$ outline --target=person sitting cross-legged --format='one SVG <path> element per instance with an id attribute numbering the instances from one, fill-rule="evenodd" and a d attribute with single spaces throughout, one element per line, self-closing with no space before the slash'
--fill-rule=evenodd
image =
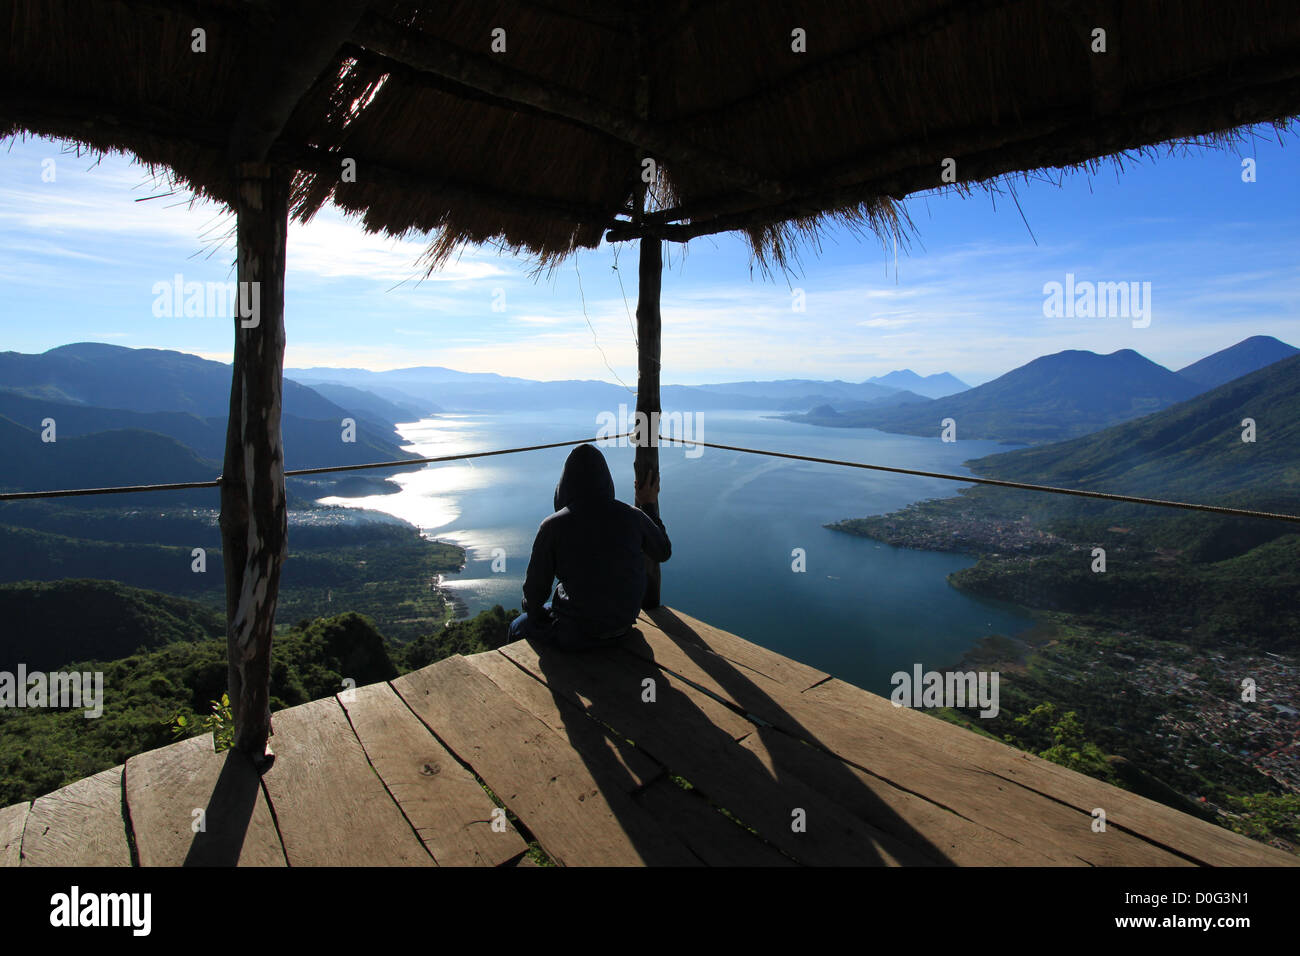
<path id="1" fill-rule="evenodd" d="M 510 624 L 510 640 L 533 639 L 571 650 L 602 646 L 629 632 L 638 617 L 646 589 L 645 556 L 662 563 L 671 557 L 671 544 L 658 511 L 658 475 L 635 489 L 636 508 L 616 499 L 614 484 L 603 454 L 592 444 L 577 445 L 567 458 L 554 497 L 555 512 L 542 521 L 534 542 L 523 588 L 523 613 Z"/>

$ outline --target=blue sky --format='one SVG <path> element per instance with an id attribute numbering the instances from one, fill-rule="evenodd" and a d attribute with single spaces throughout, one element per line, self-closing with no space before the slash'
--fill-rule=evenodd
<path id="1" fill-rule="evenodd" d="M 671 257 L 664 279 L 663 381 L 681 384 L 790 377 L 861 379 L 906 367 L 925 375 L 947 370 L 976 385 L 1040 355 L 1071 348 L 1107 352 L 1130 347 L 1174 369 L 1254 334 L 1269 334 L 1300 346 L 1300 138 L 1262 127 L 1236 151 L 1159 154 L 1092 174 L 1066 174 L 1063 183 L 1013 181 L 1029 230 L 1009 195 L 918 194 L 905 203 L 916 230 L 907 249 L 834 230 L 817 253 L 807 249 L 800 274 L 763 278 L 738 237 L 722 236 L 666 245 Z M 366 236 L 358 225 L 328 208 L 308 225 L 290 228 L 286 365 L 385 368 L 437 365 L 541 379 L 594 378 L 633 384 L 636 374 L 631 312 L 635 309 L 636 251 L 631 244 L 582 252 L 549 276 L 533 279 L 531 262 L 475 248 L 427 280 L 417 262 L 427 242 Z M 0 156 L 0 285 L 5 349 L 32 353 L 77 340 L 173 349 L 229 361 L 232 321 L 224 317 L 156 317 L 154 286 L 181 274 L 187 283 L 233 280 L 233 217 L 215 205 L 187 203 L 184 195 L 137 202 L 166 189 L 123 157 L 77 157 L 55 141 L 11 140 Z M 1045 282 L 1063 282 L 1069 272 L 1079 281 L 1151 283 L 1151 323 L 1140 329 L 1124 318 L 1048 318 L 1043 308 Z M 1256 182 L 1242 182 L 1242 156 L 1255 158 Z M 804 290 L 805 311 L 792 309 L 794 288 Z M 42 180 L 52 159 L 54 182 Z"/>

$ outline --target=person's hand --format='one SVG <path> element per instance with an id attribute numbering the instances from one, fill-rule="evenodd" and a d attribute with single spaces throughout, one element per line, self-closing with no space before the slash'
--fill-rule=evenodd
<path id="1" fill-rule="evenodd" d="M 659 490 L 659 474 L 657 468 L 647 475 L 647 479 L 644 484 L 635 486 L 634 500 L 637 507 L 646 504 L 657 505 Z"/>

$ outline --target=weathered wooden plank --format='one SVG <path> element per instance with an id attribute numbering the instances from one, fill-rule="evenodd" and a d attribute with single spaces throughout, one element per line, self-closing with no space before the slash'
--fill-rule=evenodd
<path id="1" fill-rule="evenodd" d="M 24 802 L 0 810 L 0 867 L 19 866 L 21 859 L 21 846 L 24 827 L 30 811 L 30 803 Z"/>
<path id="2" fill-rule="evenodd" d="M 646 619 L 643 614 L 634 633 L 621 640 L 618 646 L 622 651 L 647 662 L 680 675 L 711 693 L 740 706 L 742 701 L 757 701 L 760 705 L 769 702 L 771 695 L 789 687 L 752 669 L 720 655 L 693 641 L 674 640 Z"/>
<path id="3" fill-rule="evenodd" d="M 1135 865 L 1166 866 L 1188 865 L 1186 860 L 1114 827 L 1094 833 L 1092 816 L 1001 779 L 964 760 L 926 749 L 926 742 L 898 733 L 896 728 L 879 719 L 868 727 L 861 716 L 821 706 L 810 708 L 783 701 L 786 712 L 800 728 L 800 733 L 846 760 L 873 773 L 897 787 L 918 794 L 1007 837 L 1064 861 L 1072 855 L 1097 866 Z"/>
<path id="4" fill-rule="evenodd" d="M 706 695 L 660 671 L 654 703 L 641 698 L 646 665 L 614 650 L 581 654 L 550 652 L 540 659 L 530 644 L 522 642 L 502 647 L 502 652 L 540 678 L 555 692 L 572 698 L 579 687 L 590 699 L 590 712 L 637 743 L 672 772 L 680 775 L 780 849 L 801 862 L 816 865 L 926 864 L 936 862 L 853 816 L 792 776 L 772 776 L 749 752 L 738 746 L 729 724 L 739 717 Z M 819 820 L 816 830 L 795 831 L 795 813 L 800 810 Z"/>
<path id="5" fill-rule="evenodd" d="M 640 620 L 652 624 L 676 641 L 693 643 L 784 685 L 800 691 L 827 679 L 830 675 L 825 672 L 766 649 L 672 608 L 661 607 L 641 613 Z"/>
<path id="6" fill-rule="evenodd" d="M 126 798 L 140 866 L 286 866 L 280 839 L 262 789 L 258 773 L 244 754 L 231 750 L 215 753 L 211 734 L 205 734 L 129 758 L 125 770 Z"/>
<path id="7" fill-rule="evenodd" d="M 585 712 L 565 701 L 559 701 L 544 684 L 496 650 L 466 657 L 465 661 L 487 676 L 527 710 L 552 729 L 591 762 L 600 762 L 605 768 L 601 771 L 615 778 L 626 776 L 625 790 L 631 791 L 643 786 L 663 773 L 663 767 L 623 740 L 614 738 L 605 728 L 586 717 Z"/>
<path id="8" fill-rule="evenodd" d="M 544 658 L 527 640 L 502 646 L 498 652 L 532 675 L 553 698 L 557 696 L 570 703 L 579 705 L 598 719 L 610 724 L 627 738 L 638 741 L 634 735 L 599 714 L 593 705 L 598 699 L 607 709 L 615 699 L 653 709 L 654 705 L 644 700 L 646 678 L 654 681 L 656 698 L 668 676 L 650 662 L 638 660 L 614 648 L 575 655 L 546 650 Z M 738 740 L 753 732 L 755 725 L 725 705 L 703 694 L 697 694 L 697 709 L 686 713 L 701 717 L 700 726 L 723 732 L 733 740 Z M 557 685 L 548 680 L 551 672 L 560 679 Z M 665 761 L 657 758 L 657 763 L 663 765 Z"/>
<path id="9" fill-rule="evenodd" d="M 662 822 L 664 827 L 675 834 L 709 866 L 745 866 L 760 867 L 797 865 L 793 860 L 777 851 L 737 823 L 726 818 L 701 795 L 686 791 L 665 777 L 657 780 L 634 796 L 636 801 Z"/>
<path id="10" fill-rule="evenodd" d="M 889 719 L 914 739 L 925 742 L 933 751 L 958 757 L 1019 786 L 1060 800 L 1089 815 L 1096 806 L 1106 811 L 1108 827 L 1130 830 L 1207 865 L 1226 866 L 1259 865 L 1300 866 L 1296 857 L 1184 813 L 961 728 L 908 708 L 895 708 L 890 701 L 835 678 L 804 693 L 806 698 L 880 719 Z"/>
<path id="11" fill-rule="evenodd" d="M 704 798 L 683 790 L 663 776 L 663 767 L 634 748 L 605 736 L 611 757 L 629 770 L 628 785 L 631 790 L 650 785 L 633 797 L 708 865 L 757 866 L 796 865 L 790 860 L 711 807 Z M 588 754 L 597 749 L 575 739 L 591 735 L 584 724 L 606 734 L 601 725 L 586 717 L 568 698 L 558 697 L 532 674 L 523 670 L 502 653 L 495 651 L 465 658 L 556 731 L 570 739 L 570 744 Z M 724 710 L 723 718 L 737 736 L 746 736 L 754 726 Z M 659 676 L 656 670 L 646 668 L 646 676 Z M 637 773 L 629 768 L 645 768 Z M 584 706 L 588 701 L 579 694 Z"/>
<path id="12" fill-rule="evenodd" d="M 393 687 L 411 708 L 483 780 L 536 837 L 551 858 L 562 865 L 690 865 L 699 862 L 678 840 L 663 833 L 655 820 L 623 791 L 624 780 L 605 778 L 600 765 L 587 760 L 492 681 L 457 655 L 392 681 Z"/>
<path id="13" fill-rule="evenodd" d="M 70 866 L 75 867 L 130 866 L 131 858 L 123 816 L 122 789 L 123 767 L 115 767 L 75 782 L 34 801 L 25 825 L 22 848 L 22 866 Z"/>
<path id="14" fill-rule="evenodd" d="M 373 767 L 439 866 L 498 866 L 528 849 L 525 842 L 501 812 L 499 828 L 493 828 L 493 811 L 498 809 L 472 775 L 461 766 L 385 682 L 340 693 L 339 699 Z"/>
<path id="15" fill-rule="evenodd" d="M 287 859 L 291 866 L 430 866 L 435 862 L 373 770 L 337 699 L 330 697 L 275 713 L 273 724 L 275 761 L 263 778 L 279 828 Z"/>
<path id="16" fill-rule="evenodd" d="M 656 661 L 797 738 L 811 742 L 866 770 L 899 790 L 915 793 L 938 807 L 959 814 L 1013 842 L 1032 847 L 1061 863 L 1079 859 L 1095 865 L 1186 865 L 1185 860 L 1111 826 L 1102 834 L 1092 832 L 1091 806 L 1086 814 L 987 772 L 966 758 L 937 750 L 935 741 L 948 730 L 975 736 L 945 723 L 918 733 L 914 724 L 901 725 L 899 718 L 905 713 L 917 720 L 932 721 L 928 717 L 898 708 L 878 697 L 886 710 L 861 711 L 835 706 L 816 700 L 817 687 L 801 694 L 752 672 L 728 669 L 719 657 L 642 624 L 643 640 L 624 643 L 626 653 L 652 656 Z M 942 842 L 940 833 L 932 843 Z"/>
<path id="17" fill-rule="evenodd" d="M 793 774 L 848 810 L 905 843 L 927 846 L 957 866 L 1055 865 L 1086 865 L 1074 854 L 1044 852 L 1045 848 L 1033 846 L 996 832 L 922 798 L 899 789 L 816 748 L 807 745 L 776 729 L 761 729 L 741 742 L 774 774 Z"/>

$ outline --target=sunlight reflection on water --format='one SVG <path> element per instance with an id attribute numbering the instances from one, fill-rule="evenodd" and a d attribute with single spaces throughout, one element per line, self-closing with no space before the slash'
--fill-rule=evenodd
<path id="1" fill-rule="evenodd" d="M 979 638 L 990 633 L 1014 633 L 1030 622 L 1017 609 L 994 605 L 950 588 L 946 575 L 974 562 L 965 556 L 898 549 L 825 529 L 826 522 L 890 511 L 922 498 L 952 495 L 960 484 L 711 450 L 688 460 L 681 447 L 661 449 L 663 516 L 673 542 L 673 558 L 664 568 L 665 598 L 670 605 L 879 693 L 888 693 L 890 673 L 920 663 L 949 666 Z M 517 609 L 534 536 L 540 521 L 550 514 L 554 487 L 570 448 L 557 448 L 439 464 L 391 477 L 401 490 L 391 495 L 322 499 L 327 504 L 385 512 L 419 527 L 425 536 L 465 547 L 465 568 L 442 581 L 471 615 L 495 604 Z M 942 442 L 857 429 L 823 429 L 775 420 L 760 413 L 720 412 L 709 414 L 710 441 L 829 457 L 960 473 L 963 460 L 1003 449 L 991 442 Z M 428 457 L 473 453 L 595 436 L 598 429 L 591 413 L 550 411 L 446 415 L 398 427 L 409 451 Z M 603 446 L 621 500 L 631 501 L 633 448 Z M 791 573 L 791 551 L 797 547 L 808 551 L 808 574 Z"/>

